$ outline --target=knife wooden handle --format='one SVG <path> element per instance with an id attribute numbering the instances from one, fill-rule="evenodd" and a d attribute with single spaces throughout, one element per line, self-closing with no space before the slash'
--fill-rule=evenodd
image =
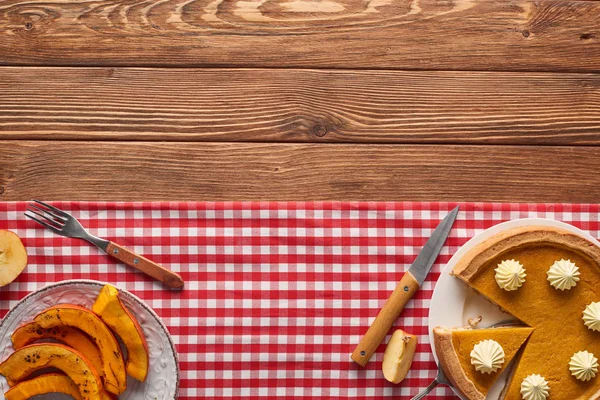
<path id="1" fill-rule="evenodd" d="M 106 252 L 110 255 L 128 265 L 141 271 L 159 281 L 172 288 L 183 288 L 184 282 L 181 276 L 155 263 L 144 257 L 139 255 L 128 249 L 113 242 L 109 242 Z"/>
<path id="2" fill-rule="evenodd" d="M 410 272 L 406 272 L 399 283 L 386 302 L 360 342 L 351 355 L 352 360 L 364 367 L 365 366 L 397 319 L 407 303 L 419 288 L 418 282 Z"/>

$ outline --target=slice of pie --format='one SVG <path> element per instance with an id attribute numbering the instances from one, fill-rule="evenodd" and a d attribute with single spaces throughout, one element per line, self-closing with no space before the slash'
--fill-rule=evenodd
<path id="1" fill-rule="evenodd" d="M 484 400 L 488 392 L 500 375 L 507 367 L 523 346 L 534 329 L 525 327 L 498 327 L 500 328 L 476 329 L 457 328 L 453 329 L 434 328 L 434 343 L 440 364 L 455 387 L 463 393 L 467 398 Z M 478 371 L 472 363 L 471 354 L 476 345 L 487 340 L 492 340 L 496 342 L 502 347 L 504 354 L 504 360 L 500 368 L 494 372 L 486 373 Z"/>
<path id="2" fill-rule="evenodd" d="M 517 400 L 522 398 L 521 387 L 525 378 L 535 375 L 543 376 L 549 389 L 549 400 L 583 400 L 600 399 L 600 377 L 596 371 L 591 379 L 584 381 L 571 372 L 569 364 L 575 353 L 586 351 L 600 359 L 600 331 L 596 331 L 587 326 L 583 319 L 584 310 L 593 303 L 600 302 L 600 248 L 594 243 L 567 230 L 541 226 L 533 226 L 507 230 L 484 241 L 467 253 L 455 266 L 452 274 L 534 330 L 527 342 L 504 391 L 502 399 Z M 570 266 L 571 270 L 556 281 L 551 272 L 557 265 Z M 511 278 L 506 280 L 505 267 L 510 271 L 516 266 L 523 269 L 516 273 L 507 274 Z M 572 276 L 574 270 L 578 271 L 576 279 Z M 457 373 L 446 369 L 451 376 Z M 471 397 L 466 393 L 467 398 L 476 399 L 481 397 Z"/>

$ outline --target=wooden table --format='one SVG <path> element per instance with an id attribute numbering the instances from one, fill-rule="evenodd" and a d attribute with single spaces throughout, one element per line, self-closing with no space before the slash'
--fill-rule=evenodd
<path id="1" fill-rule="evenodd" d="M 97 0 L 0 0 L 0 200 L 23 200 L 35 197 L 57 200 L 213 200 L 232 199 L 447 200 L 565 202 L 599 202 L 600 183 L 600 1 L 545 0 L 205 0 Z"/>

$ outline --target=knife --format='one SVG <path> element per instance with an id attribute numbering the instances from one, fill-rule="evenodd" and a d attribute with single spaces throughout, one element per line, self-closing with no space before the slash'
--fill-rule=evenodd
<path id="1" fill-rule="evenodd" d="M 407 303 L 421 286 L 440 252 L 454 223 L 459 210 L 458 205 L 441 221 L 425 244 L 410 268 L 404 275 L 395 289 L 386 302 L 360 342 L 351 355 L 352 360 L 364 367 L 395 322 Z"/>

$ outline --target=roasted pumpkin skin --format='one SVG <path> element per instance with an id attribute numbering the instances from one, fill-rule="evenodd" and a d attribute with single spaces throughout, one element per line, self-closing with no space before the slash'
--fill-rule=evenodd
<path id="1" fill-rule="evenodd" d="M 141 327 L 135 318 L 120 300 L 118 291 L 113 285 L 105 285 L 99 294 L 92 308 L 92 309 L 110 328 L 115 333 L 119 336 L 125 345 L 128 355 L 126 362 L 126 370 L 129 375 L 138 380 L 144 382 L 147 376 L 149 361 L 148 346 Z"/>
<path id="2" fill-rule="evenodd" d="M 14 331 L 11 337 L 13 347 L 17 350 L 38 340 L 47 339 L 53 339 L 63 343 L 85 355 L 92 363 L 101 378 L 104 376 L 102 361 L 99 349 L 94 342 L 78 329 L 69 326 L 61 325 L 45 329 L 35 322 L 31 322 L 21 326 Z"/>
<path id="3" fill-rule="evenodd" d="M 63 393 L 72 397 L 76 400 L 82 400 L 82 397 L 78 387 L 68 376 L 59 374 L 52 373 L 38 376 L 29 380 L 22 381 L 9 389 L 5 394 L 5 398 L 8 400 L 26 400 L 33 396 L 50 393 Z"/>
<path id="4" fill-rule="evenodd" d="M 0 374 L 4 375 L 11 387 L 17 385 L 33 373 L 43 368 L 57 368 L 66 374 L 77 386 L 82 400 L 104 400 L 101 380 L 91 363 L 85 356 L 75 350 L 61 344 L 53 343 L 44 343 L 25 346 L 11 354 L 5 361 L 0 364 Z"/>
<path id="5" fill-rule="evenodd" d="M 77 386 L 68 376 L 54 373 L 49 373 L 26 380 L 14 386 L 5 393 L 6 400 L 26 400 L 33 396 L 51 393 L 61 393 L 69 395 L 75 400 L 82 400 L 81 394 Z M 102 400 L 113 400 L 115 399 L 103 391 L 101 395 Z"/>
<path id="6" fill-rule="evenodd" d="M 71 326 L 81 330 L 94 340 L 100 352 L 102 360 L 104 373 L 104 384 L 105 390 L 111 393 L 118 394 L 123 393 L 126 389 L 126 372 L 122 354 L 118 343 L 113 334 L 105 323 L 95 314 L 92 311 L 80 306 L 69 304 L 61 304 L 47 309 L 35 317 L 34 321 L 38 323 L 42 328 L 49 328 L 61 325 Z"/>

